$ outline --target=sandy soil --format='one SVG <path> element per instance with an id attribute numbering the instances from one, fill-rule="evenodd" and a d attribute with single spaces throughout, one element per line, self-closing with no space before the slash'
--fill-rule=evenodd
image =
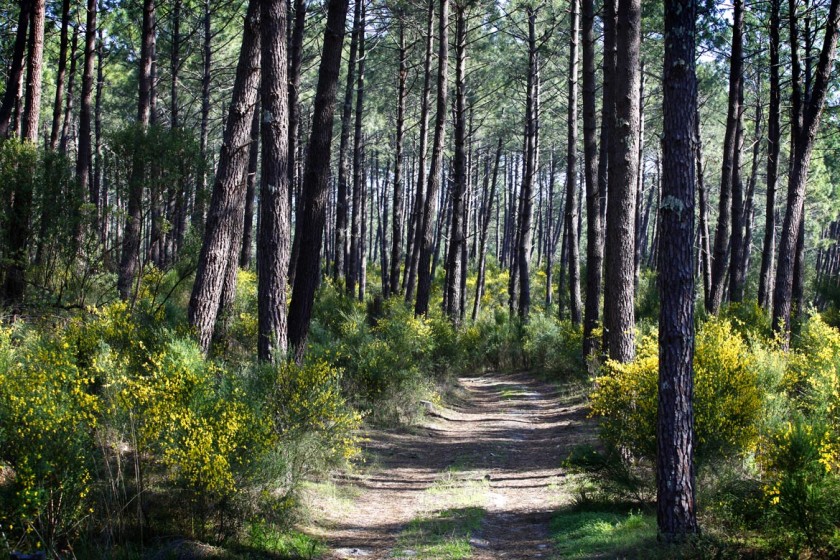
<path id="1" fill-rule="evenodd" d="M 473 560 L 546 558 L 552 556 L 548 526 L 553 511 L 571 498 L 562 463 L 574 445 L 595 440 L 595 423 L 587 418 L 583 399 L 522 373 L 518 374 L 494 374 L 460 379 L 461 402 L 448 408 L 431 407 L 424 424 L 408 429 L 370 431 L 365 450 L 371 465 L 363 474 L 343 476 L 336 484 L 351 493 L 343 506 L 325 505 L 319 513 L 322 537 L 332 549 L 327 558 L 397 558 L 408 554 L 398 553 L 400 536 L 411 521 L 457 505 L 480 507 L 487 511 L 478 530 L 470 541 Z"/>

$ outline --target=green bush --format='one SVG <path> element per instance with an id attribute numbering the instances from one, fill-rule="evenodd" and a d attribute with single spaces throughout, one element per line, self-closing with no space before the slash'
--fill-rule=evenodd
<path id="1" fill-rule="evenodd" d="M 752 355 L 743 339 L 734 333 L 729 321 L 713 319 L 705 323 L 697 333 L 694 366 L 694 411 L 697 461 L 702 464 L 733 453 L 744 453 L 752 450 L 758 435 L 758 425 L 762 404 L 762 397 Z M 656 428 L 658 389 L 658 344 L 654 338 L 646 338 L 640 345 L 636 360 L 627 364 L 609 361 L 605 364 L 604 375 L 596 379 L 596 387 L 591 395 L 592 413 L 602 418 L 601 435 L 604 440 L 635 455 L 653 461 L 656 453 Z"/>
<path id="2" fill-rule="evenodd" d="M 586 374 L 586 365 L 584 360 L 582 347 L 583 339 L 583 332 L 581 327 L 577 327 L 567 320 L 559 320 L 555 317 L 543 314 L 530 315 L 528 322 L 524 328 L 523 349 L 527 365 L 558 377 L 563 378 L 579 377 Z"/>

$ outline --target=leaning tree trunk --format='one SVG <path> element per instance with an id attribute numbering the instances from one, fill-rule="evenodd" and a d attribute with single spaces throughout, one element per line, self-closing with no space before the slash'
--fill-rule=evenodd
<path id="1" fill-rule="evenodd" d="M 825 35 L 811 94 L 804 106 L 802 112 L 803 118 L 801 128 L 797 131 L 788 182 L 788 196 L 787 205 L 780 242 L 773 306 L 773 327 L 776 332 L 780 332 L 785 342 L 789 341 L 790 329 L 791 307 L 794 279 L 794 262 L 803 213 L 805 194 L 809 168 L 815 140 L 824 106 L 834 58 L 840 21 L 840 0 L 832 0 L 829 9 Z M 794 110 L 802 101 L 798 94 L 798 78 L 796 70 L 798 65 L 794 60 Z M 791 1 L 791 36 L 795 39 L 795 3 Z M 798 48 L 798 44 L 794 41 L 791 49 L 795 52 Z"/>
<path id="2" fill-rule="evenodd" d="M 287 0 L 261 0 L 261 77 L 260 94 L 262 117 L 261 135 L 262 161 L 260 192 L 260 225 L 258 235 L 257 267 L 258 275 L 258 336 L 257 347 L 259 360 L 273 364 L 284 358 L 287 350 L 286 288 L 290 254 L 290 219 L 288 189 L 288 118 L 289 114 L 287 84 Z"/>
<path id="3" fill-rule="evenodd" d="M 614 97 L 615 113 L 609 157 L 609 202 L 607 211 L 606 254 L 606 281 L 609 287 L 605 295 L 605 329 L 609 358 L 622 362 L 631 361 L 635 353 L 634 340 L 634 285 L 635 191 L 638 169 L 637 155 L 639 135 L 639 60 L 641 37 L 641 0 L 618 0 L 616 44 L 617 48 Z"/>
<path id="4" fill-rule="evenodd" d="M 695 495 L 693 397 L 694 318 L 694 264 L 693 260 L 695 161 L 694 147 L 696 110 L 695 43 L 696 3 L 690 0 L 665 2 L 665 51 L 663 80 L 663 139 L 662 198 L 664 202 L 660 208 L 659 225 L 661 230 L 658 267 L 660 292 L 658 413 L 657 420 L 657 515 L 659 533 L 669 542 L 697 532 Z"/>
<path id="5" fill-rule="evenodd" d="M 770 99 L 767 129 L 767 153 L 766 176 L 767 192 L 766 196 L 765 227 L 758 295 L 759 305 L 769 311 L 772 301 L 775 260 L 775 210 L 781 135 L 780 118 L 781 96 L 779 51 L 780 47 L 780 36 L 779 29 L 781 25 L 780 10 L 781 0 L 770 0 L 770 76 L 769 95 Z"/>
<path id="6" fill-rule="evenodd" d="M 329 0 L 327 18 L 317 85 L 311 130 L 302 187 L 303 219 L 310 226 L 302 230 L 297 269 L 288 316 L 288 339 L 296 360 L 302 360 L 309 329 L 317 284 L 320 276 L 319 272 L 322 245 L 326 219 L 326 206 L 329 183 L 329 156 L 331 148 L 333 120 L 344 36 L 344 28 L 349 0 Z"/>
<path id="7" fill-rule="evenodd" d="M 196 331 L 200 346 L 206 353 L 209 349 L 219 309 L 225 273 L 229 266 L 230 246 L 235 229 L 237 210 L 244 195 L 242 177 L 247 162 L 248 150 L 244 149 L 250 141 L 253 113 L 260 81 L 260 12 L 258 0 L 250 0 L 245 20 L 244 31 L 232 96 L 218 160 L 218 169 L 215 178 L 195 280 L 188 309 L 188 321 Z"/>
<path id="8" fill-rule="evenodd" d="M 432 276 L 431 265 L 432 257 L 435 250 L 434 220 L 432 215 L 438 194 L 443 157 L 448 91 L 447 79 L 448 75 L 448 36 L 449 0 L 440 0 L 437 97 L 437 111 L 431 163 L 422 214 L 418 223 L 422 235 L 419 239 L 418 282 L 415 306 L 415 315 L 427 315 L 431 290 Z"/>
<path id="9" fill-rule="evenodd" d="M 718 312 L 723 302 L 732 224 L 732 202 L 733 182 L 737 179 L 738 173 L 734 166 L 737 149 L 737 132 L 741 116 L 740 95 L 743 72 L 743 0 L 735 0 L 734 5 L 733 37 L 730 61 L 729 93 L 728 101 L 727 124 L 724 140 L 718 222 L 715 238 L 712 268 L 712 285 L 707 311 L 714 314 Z"/>

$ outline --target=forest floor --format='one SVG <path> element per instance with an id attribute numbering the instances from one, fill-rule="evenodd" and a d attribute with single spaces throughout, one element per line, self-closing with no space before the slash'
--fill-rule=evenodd
<path id="1" fill-rule="evenodd" d="M 480 560 L 503 558 L 523 559 L 556 557 L 551 526 L 555 511 L 574 502 L 575 484 L 560 466 L 575 445 L 596 442 L 596 422 L 587 418 L 583 388 L 549 384 L 525 373 L 460 378 L 454 399 L 445 407 L 429 406 L 425 419 L 418 425 L 407 428 L 371 430 L 366 435 L 364 468 L 313 489 L 311 505 L 315 527 L 309 529 L 330 548 L 324 558 Z"/>

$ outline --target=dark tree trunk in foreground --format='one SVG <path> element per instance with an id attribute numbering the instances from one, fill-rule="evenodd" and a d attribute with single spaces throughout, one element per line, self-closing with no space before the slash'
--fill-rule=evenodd
<path id="1" fill-rule="evenodd" d="M 8 222 L 8 237 L 7 241 L 8 259 L 2 300 L 15 308 L 22 302 L 25 289 L 25 276 L 29 261 L 28 247 L 30 227 L 30 219 L 33 193 L 31 181 L 20 181 L 15 184 L 11 197 Z M 22 133 L 22 141 L 37 147 L 40 116 L 43 64 L 45 8 L 45 0 L 35 0 L 32 10 L 27 62 L 27 71 Z"/>
<path id="2" fill-rule="evenodd" d="M 599 187 L 601 182 L 596 141 L 597 130 L 596 107 L 596 93 L 597 89 L 595 59 L 594 0 L 582 0 L 583 93 L 584 178 L 586 185 L 587 238 L 587 254 L 586 287 L 584 315 L 584 331 L 583 352 L 585 357 L 589 356 L 597 349 L 597 338 L 592 334 L 599 322 L 602 271 L 603 265 L 603 225 L 601 221 Z M 606 97 L 607 83 L 604 87 Z"/>
<path id="3" fill-rule="evenodd" d="M 619 0 L 618 5 L 616 44 L 617 48 L 614 97 L 615 115 L 609 154 L 609 197 L 606 226 L 606 281 L 609 287 L 605 295 L 605 337 L 610 358 L 623 362 L 631 361 L 635 353 L 634 340 L 634 284 L 635 194 L 638 169 L 639 113 L 639 57 L 641 38 L 641 0 Z"/>
<path id="4" fill-rule="evenodd" d="M 346 276 L 349 253 L 348 221 L 349 217 L 349 194 L 348 189 L 351 172 L 351 165 L 349 157 L 350 127 L 352 114 L 355 77 L 354 73 L 357 63 L 358 35 L 362 0 L 356 0 L 355 4 L 344 98 L 342 110 L 339 146 L 338 179 L 334 251 L 334 267 L 333 276 L 336 281 L 341 277 Z"/>
<path id="5" fill-rule="evenodd" d="M 407 57 L 407 51 L 405 39 L 405 26 L 400 13 L 398 47 L 399 59 L 395 148 L 393 212 L 391 250 L 390 293 L 395 294 L 399 292 L 400 268 L 402 244 L 404 192 L 403 178 L 403 150 L 404 120 L 407 76 L 408 72 Z"/>
<path id="6" fill-rule="evenodd" d="M 293 286 L 288 321 L 288 332 L 289 344 L 298 362 L 302 359 L 310 324 L 316 289 L 320 275 L 319 271 L 326 214 L 329 174 L 329 156 L 331 148 L 333 122 L 348 0 L 330 0 L 329 4 L 313 114 L 311 135 L 307 152 L 302 188 L 303 219 L 308 226 L 303 229 L 296 278 Z"/>
<path id="7" fill-rule="evenodd" d="M 258 358 L 262 361 L 274 363 L 284 358 L 287 351 L 287 333 L 286 292 L 290 253 L 290 216 L 288 190 L 288 127 L 289 119 L 287 80 L 287 0 L 261 0 L 261 77 L 260 94 L 262 118 L 261 135 L 262 163 L 260 193 L 260 223 L 258 235 L 257 267 L 258 275 Z"/>
<path id="8" fill-rule="evenodd" d="M 577 218 L 579 210 L 577 195 L 577 183 L 578 95 L 578 41 L 580 16 L 579 11 L 579 0 L 572 0 L 571 5 L 569 78 L 568 79 L 568 98 L 567 173 L 565 214 L 567 255 L 568 261 L 570 309 L 572 323 L 576 326 L 581 324 L 580 269 Z"/>
<path id="9" fill-rule="evenodd" d="M 694 64 L 695 48 L 696 3 L 690 0 L 677 0 L 665 3 L 665 52 L 663 76 L 663 133 L 662 204 L 659 217 L 660 237 L 659 260 L 660 311 L 659 328 L 659 391 L 657 425 L 657 518 L 660 535 L 668 542 L 697 532 L 695 497 L 693 408 L 694 302 L 694 260 L 693 255 L 694 217 L 695 157 L 694 145 L 697 89 Z"/>
<path id="10" fill-rule="evenodd" d="M 450 320 L 455 324 L 459 324 L 461 313 L 461 279 L 462 269 L 467 265 L 462 259 L 463 248 L 467 245 L 464 233 L 464 223 L 467 217 L 466 208 L 467 175 L 466 146 L 467 122 L 466 115 L 466 48 L 467 36 L 466 7 L 456 2 L 455 8 L 456 16 L 456 29 L 455 40 L 456 60 L 454 134 L 453 181 L 451 192 L 452 215 L 447 258 L 444 309 Z"/>
<path id="11" fill-rule="evenodd" d="M 410 248 L 407 252 L 405 279 L 405 302 L 411 302 L 414 298 L 420 250 L 422 246 L 424 233 L 423 226 L 423 216 L 425 205 L 424 193 L 426 181 L 426 157 L 428 138 L 429 110 L 430 99 L 432 54 L 434 39 L 434 10 L 435 0 L 429 0 L 427 22 L 424 64 L 424 71 L 423 88 L 421 96 L 419 146 L 418 150 L 417 179 L 415 186 L 415 198 L 408 235 Z"/>
<path id="12" fill-rule="evenodd" d="M 779 260 L 777 269 L 773 302 L 773 327 L 776 332 L 781 332 L 785 341 L 789 340 L 790 330 L 791 308 L 794 279 L 794 263 L 803 213 L 808 173 L 815 140 L 824 106 L 834 58 L 840 21 L 840 0 L 832 0 L 830 4 L 824 40 L 810 96 L 804 104 L 799 94 L 797 70 L 798 63 L 794 60 L 794 109 L 801 103 L 803 119 L 800 127 L 796 127 L 793 153 L 788 182 L 788 199 L 779 246 Z M 791 1 L 791 27 L 795 28 L 795 3 Z M 795 41 L 792 46 L 793 51 L 799 48 Z M 791 29 L 792 39 L 797 34 Z"/>
<path id="13" fill-rule="evenodd" d="M 129 179 L 127 214 L 123 231 L 123 245 L 118 280 L 118 288 L 121 299 L 126 300 L 131 296 L 133 284 L 139 272 L 142 211 L 145 169 L 144 171 L 140 150 L 135 150 L 135 155 L 133 159 L 131 175 Z M 152 62 L 155 44 L 154 26 L 155 14 L 155 0 L 143 0 L 143 22 L 141 42 L 141 53 L 139 69 L 138 125 L 138 141 L 147 130 L 151 121 L 152 81 Z"/>
<path id="14" fill-rule="evenodd" d="M 775 254 L 775 209 L 781 134 L 780 119 L 781 97 L 780 72 L 780 34 L 779 29 L 781 25 L 780 10 L 781 0 L 770 0 L 770 76 L 769 95 L 770 99 L 767 129 L 767 153 L 766 176 L 767 192 L 766 196 L 765 227 L 759 283 L 758 300 L 760 306 L 769 311 L 771 307 L 774 282 Z"/>
<path id="15" fill-rule="evenodd" d="M 737 131 L 741 117 L 740 98 L 743 69 L 743 0 L 735 0 L 734 5 L 733 37 L 730 61 L 730 72 L 727 123 L 724 143 L 718 223 L 715 237 L 712 267 L 712 284 L 708 312 L 715 314 L 719 311 L 724 298 L 725 280 L 729 262 L 728 256 L 730 244 L 732 221 L 732 202 L 733 184 L 739 174 L 735 168 L 736 152 L 739 148 L 737 144 Z"/>
<path id="16" fill-rule="evenodd" d="M 219 157 L 218 169 L 214 184 L 198 266 L 188 309 L 188 321 L 196 331 L 200 346 L 205 352 L 209 349 L 219 309 L 225 274 L 229 266 L 230 247 L 235 229 L 237 210 L 244 195 L 242 177 L 248 158 L 248 150 L 244 149 L 250 140 L 253 115 L 260 79 L 260 17 L 259 0 L 250 0 L 245 20 L 244 31 L 232 96 Z"/>
<path id="17" fill-rule="evenodd" d="M 9 135 L 12 113 L 19 94 L 20 82 L 24 67 L 24 56 L 26 48 L 30 18 L 34 0 L 21 0 L 15 41 L 13 46 L 11 63 L 5 90 L 0 107 L 0 139 L 5 138 Z"/>
<path id="18" fill-rule="evenodd" d="M 422 234 L 419 249 L 417 297 L 415 304 L 415 315 L 427 315 L 431 291 L 432 275 L 431 264 L 435 243 L 433 212 L 438 194 L 443 156 L 446 115 L 448 108 L 448 87 L 447 83 L 448 71 L 448 48 L 449 0 L 440 0 L 439 31 L 437 98 L 437 111 L 431 163 L 422 216 L 418 224 Z M 443 221 L 442 214 L 439 221 Z"/>

